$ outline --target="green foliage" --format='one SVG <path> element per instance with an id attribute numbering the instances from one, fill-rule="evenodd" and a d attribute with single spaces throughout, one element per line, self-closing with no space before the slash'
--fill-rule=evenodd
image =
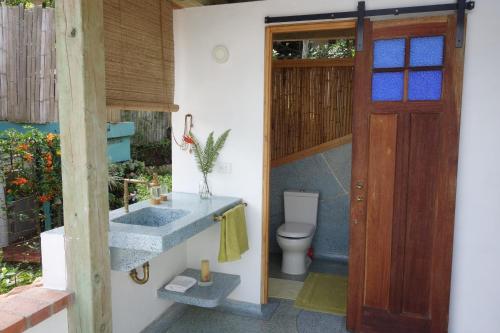
<path id="1" fill-rule="evenodd" d="M 30 0 L 7 0 L 4 2 L 8 5 L 13 6 L 23 5 L 26 8 L 32 8 L 34 5 L 34 1 Z M 46 1 L 42 1 L 42 6 L 45 7 L 49 7 L 54 8 L 55 6 L 55 0 L 44 0 Z"/>
<path id="2" fill-rule="evenodd" d="M 132 160 L 120 163 L 112 163 L 108 165 L 109 181 L 108 185 L 109 189 L 108 196 L 110 209 L 115 209 L 119 208 L 123 206 L 123 178 L 136 179 L 140 179 L 141 176 L 146 173 L 146 167 L 143 161 Z M 130 184 L 130 190 L 132 193 L 135 189 L 135 184 Z"/>
<path id="3" fill-rule="evenodd" d="M 152 143 L 136 142 L 132 143 L 131 149 L 132 159 L 137 160 L 143 161 L 147 166 L 156 166 L 168 164 L 171 164 L 171 142 L 168 138 L 159 142 Z"/>
<path id="4" fill-rule="evenodd" d="M 6 201 L 8 205 L 13 202 L 22 198 L 33 197 L 41 204 L 47 202 L 52 206 L 51 212 L 53 219 L 58 222 L 62 203 L 62 189 L 60 147 L 60 139 L 58 135 L 51 133 L 45 133 L 32 127 L 26 126 L 24 132 L 11 129 L 0 132 L 0 142 L 1 174 L 5 176 L 5 183 Z M 33 208 L 37 210 L 38 206 Z"/>
<path id="5" fill-rule="evenodd" d="M 198 139 L 194 135 L 190 134 L 194 142 L 194 146 L 193 144 L 195 158 L 199 169 L 202 173 L 205 178 L 208 174 L 212 172 L 216 161 L 226 141 L 229 134 L 230 130 L 226 130 L 217 140 L 214 140 L 214 132 L 210 133 L 204 146 L 202 146 Z"/>
<path id="6" fill-rule="evenodd" d="M 18 286 L 31 284 L 37 278 L 42 276 L 41 266 L 36 264 L 27 264 L 23 263 L 11 264 L 2 261 L 1 251 L 0 253 L 0 294 L 4 294 L 8 292 L 14 288 Z"/>
<path id="7" fill-rule="evenodd" d="M 354 39 L 341 39 L 337 40 L 331 40 L 317 41 L 313 43 L 307 41 L 308 45 L 304 45 L 304 41 L 275 41 L 273 44 L 273 59 L 312 59 L 345 58 L 354 57 L 355 51 Z M 304 48 L 306 52 L 304 56 Z"/>
<path id="8" fill-rule="evenodd" d="M 311 47 L 308 52 L 308 59 L 333 58 L 341 58 L 354 57 L 355 53 L 354 40 L 341 39 L 331 43 L 322 44 Z"/>
<path id="9" fill-rule="evenodd" d="M 159 177 L 160 184 L 165 184 L 168 186 L 168 190 L 171 191 L 171 169 L 167 166 L 154 166 L 146 167 L 145 163 L 141 161 L 134 160 L 120 163 L 113 163 L 109 165 L 109 205 L 111 210 L 119 208 L 123 206 L 123 179 L 125 178 L 151 181 L 154 173 L 156 173 Z M 145 184 L 129 184 L 129 193 L 136 193 L 135 197 L 132 202 L 133 202 L 149 199 L 149 190 Z"/>
<path id="10" fill-rule="evenodd" d="M 137 201 L 139 201 L 146 200 L 150 198 L 150 194 L 147 185 L 143 184 L 138 184 L 137 187 L 137 197 L 136 195 Z M 172 188 L 172 178 L 171 174 L 165 174 L 163 175 L 159 175 L 158 178 L 160 185 L 166 185 L 167 187 L 168 192 L 171 192 Z M 148 174 L 140 176 L 142 180 L 146 180 L 149 182 L 153 181 L 152 180 L 152 174 L 150 173 Z"/>

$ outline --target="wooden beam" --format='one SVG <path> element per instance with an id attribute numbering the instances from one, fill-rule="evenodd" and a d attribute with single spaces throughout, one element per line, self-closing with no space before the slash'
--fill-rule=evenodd
<path id="1" fill-rule="evenodd" d="M 171 1 L 174 7 L 174 9 L 179 9 L 193 7 L 203 6 L 205 5 L 204 1 L 198 0 L 173 0 Z"/>
<path id="2" fill-rule="evenodd" d="M 297 160 L 303 159 L 310 156 L 327 151 L 336 147 L 352 142 L 352 135 L 350 134 L 324 143 L 308 149 L 289 155 L 271 162 L 271 167 L 277 167 L 284 164 L 293 162 Z"/>
<path id="3" fill-rule="evenodd" d="M 322 30 L 306 32 L 301 32 L 283 33 L 277 34 L 273 36 L 273 41 L 297 41 L 306 39 L 311 40 L 325 40 L 348 39 L 355 39 L 355 29 L 349 28 L 350 29 L 336 30 Z"/>
<path id="4" fill-rule="evenodd" d="M 354 67 L 354 58 L 337 58 L 335 59 L 295 59 L 277 60 L 273 60 L 272 65 L 273 68 L 289 68 L 320 67 Z"/>
<path id="5" fill-rule="evenodd" d="M 179 106 L 175 104 L 170 104 L 166 105 L 162 103 L 144 102 L 123 101 L 110 99 L 108 97 L 107 102 L 107 110 L 121 110 L 134 111 L 157 112 L 176 112 L 179 110 Z"/>
<path id="6" fill-rule="evenodd" d="M 75 295 L 75 303 L 69 307 L 68 322 L 70 332 L 112 332 L 111 309 L 110 257 L 108 241 L 108 178 L 106 148 L 105 66 L 103 32 L 103 1 L 69 0 L 57 0 L 56 5 L 57 60 L 61 140 L 66 256 L 68 287 Z"/>
<path id="7" fill-rule="evenodd" d="M 271 27 L 266 27 L 265 32 L 265 47 L 264 54 L 265 58 L 264 67 L 264 96 L 263 153 L 263 166 L 262 177 L 263 181 L 262 200 L 262 231 L 261 266 L 261 304 L 268 304 L 269 284 L 269 223 L 270 201 L 270 185 L 271 159 L 271 136 L 272 132 L 271 125 L 271 111 L 272 89 L 272 67 L 273 33 Z"/>

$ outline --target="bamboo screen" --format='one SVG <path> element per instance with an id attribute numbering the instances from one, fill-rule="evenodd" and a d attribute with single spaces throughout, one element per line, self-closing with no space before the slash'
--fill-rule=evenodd
<path id="1" fill-rule="evenodd" d="M 308 150 L 318 152 L 314 148 L 320 146 L 328 146 L 327 143 L 343 138 L 351 134 L 352 115 L 353 59 L 336 59 L 334 60 L 278 60 L 273 62 L 272 77 L 272 87 L 271 122 L 272 130 L 271 159 L 273 165 L 278 165 L 289 156 L 296 155 Z M 302 154 L 304 158 L 308 154 Z"/>
<path id="2" fill-rule="evenodd" d="M 178 106 L 173 104 L 174 92 L 174 74 L 173 23 L 173 10 L 171 2 L 166 0 L 104 0 L 104 33 L 106 68 L 106 95 L 108 110 L 124 110 L 157 111 L 169 112 L 178 110 Z"/>

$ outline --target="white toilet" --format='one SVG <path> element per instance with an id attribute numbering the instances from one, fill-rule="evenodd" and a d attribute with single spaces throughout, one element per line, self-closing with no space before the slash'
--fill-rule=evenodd
<path id="1" fill-rule="evenodd" d="M 280 226 L 277 231 L 277 241 L 282 250 L 283 254 L 282 265 L 281 269 L 283 273 L 296 275 L 300 275 L 306 272 L 310 262 L 307 256 L 307 252 L 310 246 L 316 229 L 319 193 L 300 192 L 284 191 L 284 200 L 285 223 Z"/>

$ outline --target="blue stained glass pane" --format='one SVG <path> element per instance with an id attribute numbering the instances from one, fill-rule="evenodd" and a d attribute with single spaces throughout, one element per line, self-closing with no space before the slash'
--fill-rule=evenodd
<path id="1" fill-rule="evenodd" d="M 408 90 L 408 98 L 410 101 L 427 100 L 441 100 L 442 78 L 442 71 L 409 71 Z"/>
<path id="2" fill-rule="evenodd" d="M 435 36 L 431 37 L 410 38 L 410 66 L 438 66 L 443 64 L 444 36 Z"/>
<path id="3" fill-rule="evenodd" d="M 404 67 L 405 61 L 405 39 L 389 39 L 385 40 L 378 40 L 374 41 L 373 68 L 391 68 Z"/>
<path id="4" fill-rule="evenodd" d="M 373 73 L 372 82 L 372 101 L 401 101 L 403 98 L 403 88 L 404 76 L 403 72 L 387 72 L 383 73 Z"/>

